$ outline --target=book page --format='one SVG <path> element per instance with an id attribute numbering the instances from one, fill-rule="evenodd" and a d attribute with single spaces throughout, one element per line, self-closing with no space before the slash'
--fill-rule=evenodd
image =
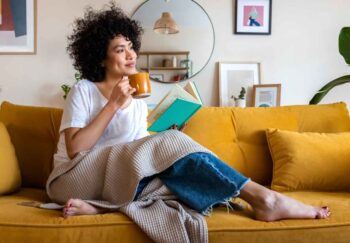
<path id="1" fill-rule="evenodd" d="M 202 100 L 199 93 L 197 88 L 195 84 L 193 82 L 189 81 L 184 87 L 183 89 L 187 91 L 189 93 L 195 98 L 198 99 L 196 100 L 202 104 Z"/>
<path id="2" fill-rule="evenodd" d="M 152 124 L 155 120 L 157 120 L 160 115 L 178 98 L 190 101 L 195 103 L 199 103 L 197 99 L 192 96 L 191 94 L 186 91 L 180 86 L 177 83 L 170 91 L 159 103 L 151 112 L 148 117 L 148 122 Z"/>

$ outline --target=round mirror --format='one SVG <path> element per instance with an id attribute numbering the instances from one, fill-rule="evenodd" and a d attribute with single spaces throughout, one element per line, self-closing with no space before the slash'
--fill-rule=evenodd
<path id="1" fill-rule="evenodd" d="M 194 1 L 190 0 L 148 0 L 139 6 L 132 17 L 134 19 L 139 21 L 144 29 L 141 48 L 138 59 L 138 69 L 149 72 L 152 80 L 167 83 L 172 83 L 182 81 L 192 77 L 199 73 L 207 64 L 213 52 L 215 39 L 213 25 L 208 15 L 202 7 Z"/>

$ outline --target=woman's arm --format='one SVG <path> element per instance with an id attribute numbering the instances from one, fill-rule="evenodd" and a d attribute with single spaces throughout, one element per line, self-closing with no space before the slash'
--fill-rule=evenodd
<path id="1" fill-rule="evenodd" d="M 116 111 L 122 107 L 126 102 L 130 100 L 132 93 L 136 90 L 130 87 L 128 79 L 123 79 L 117 83 L 113 89 L 112 93 L 108 102 L 98 114 L 88 125 L 83 128 L 76 128 L 72 127 L 64 130 L 65 136 L 65 140 L 67 151 L 69 158 L 74 158 L 76 154 L 82 151 L 91 149 L 95 145 L 114 116 Z"/>

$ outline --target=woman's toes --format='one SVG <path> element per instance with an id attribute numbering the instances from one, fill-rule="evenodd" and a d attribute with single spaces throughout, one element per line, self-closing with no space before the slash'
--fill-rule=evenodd
<path id="1" fill-rule="evenodd" d="M 323 219 L 329 217 L 331 213 L 329 209 L 329 207 L 325 207 L 327 206 L 323 207 L 319 210 L 318 211 L 316 215 L 316 218 L 319 219 Z"/>

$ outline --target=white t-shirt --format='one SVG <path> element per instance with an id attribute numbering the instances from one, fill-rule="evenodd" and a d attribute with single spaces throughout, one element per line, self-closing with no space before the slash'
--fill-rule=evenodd
<path id="1" fill-rule="evenodd" d="M 71 127 L 82 128 L 88 125 L 96 116 L 106 104 L 108 101 L 102 94 L 94 83 L 87 80 L 81 80 L 73 86 L 67 97 L 60 127 L 60 136 L 57 148 L 57 153 L 54 155 L 55 165 L 59 162 L 66 162 L 70 161 L 67 153 L 64 134 L 63 130 Z M 115 144 L 134 141 L 135 140 L 150 135 L 147 131 L 147 115 L 148 111 L 146 103 L 142 100 L 136 99 L 132 99 L 132 100 L 128 107 L 117 111 L 102 135 L 96 143 L 95 147 L 104 146 L 110 146 Z"/>

